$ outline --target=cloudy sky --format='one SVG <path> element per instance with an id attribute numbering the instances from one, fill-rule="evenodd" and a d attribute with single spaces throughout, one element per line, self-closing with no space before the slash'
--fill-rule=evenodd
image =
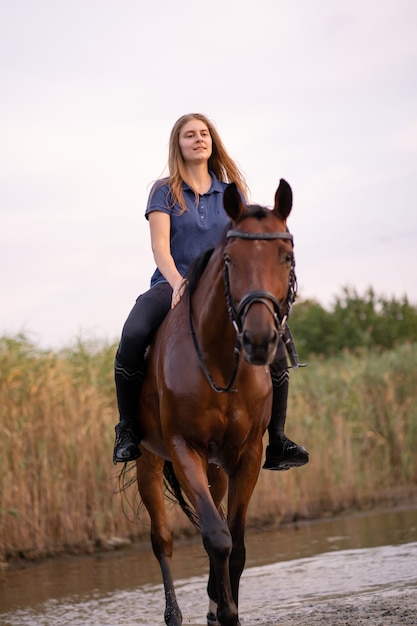
<path id="1" fill-rule="evenodd" d="M 203 112 L 213 120 L 228 149 L 245 174 L 254 202 L 270 205 L 280 176 L 286 178 L 294 189 L 294 206 L 289 225 L 295 237 L 300 297 L 313 298 L 328 307 L 347 285 L 362 294 L 370 287 L 384 297 L 406 297 L 417 305 L 417 36 L 417 2 L 413 0 L 215 0 L 206 3 L 187 0 L 0 0 L 0 334 L 24 331 L 41 347 L 67 346 L 78 336 L 115 340 L 137 295 L 147 289 L 154 268 L 147 223 L 143 216 L 150 184 L 165 170 L 169 132 L 177 117 L 191 111 Z"/>

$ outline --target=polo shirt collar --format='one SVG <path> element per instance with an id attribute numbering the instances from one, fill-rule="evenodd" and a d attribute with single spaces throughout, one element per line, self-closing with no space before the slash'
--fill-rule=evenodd
<path id="1" fill-rule="evenodd" d="M 206 194 L 210 194 L 216 192 L 223 192 L 224 190 L 222 184 L 218 179 L 214 173 L 210 170 L 209 172 L 212 180 L 212 183 L 210 188 L 206 193 Z M 194 192 L 189 186 L 187 183 L 183 182 L 182 185 L 183 190 L 188 190 L 194 193 Z"/>

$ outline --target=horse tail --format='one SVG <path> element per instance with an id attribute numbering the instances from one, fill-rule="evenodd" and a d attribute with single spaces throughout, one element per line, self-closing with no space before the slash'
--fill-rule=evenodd
<path id="1" fill-rule="evenodd" d="M 180 483 L 175 475 L 173 465 L 171 461 L 165 461 L 164 466 L 164 476 L 165 496 L 172 501 L 177 502 L 187 517 L 196 529 L 201 530 L 201 529 L 197 514 L 190 504 L 185 500 Z"/>

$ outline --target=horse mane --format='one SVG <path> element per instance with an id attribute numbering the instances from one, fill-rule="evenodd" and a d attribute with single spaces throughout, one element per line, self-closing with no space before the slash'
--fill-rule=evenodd
<path id="1" fill-rule="evenodd" d="M 267 217 L 270 213 L 270 209 L 260 205 L 249 205 L 246 212 L 241 216 L 237 223 L 240 223 L 250 217 L 253 217 L 261 221 L 263 219 Z"/>
<path id="2" fill-rule="evenodd" d="M 196 288 L 203 273 L 214 251 L 214 248 L 211 248 L 203 253 L 192 262 L 187 270 L 185 277 L 187 281 L 187 285 L 191 295 Z"/>

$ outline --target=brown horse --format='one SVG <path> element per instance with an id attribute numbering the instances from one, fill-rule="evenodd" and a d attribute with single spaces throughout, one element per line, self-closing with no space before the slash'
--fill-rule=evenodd
<path id="1" fill-rule="evenodd" d="M 137 462 L 137 479 L 141 497 L 150 515 L 152 547 L 161 567 L 166 599 L 165 621 L 168 626 L 182 625 L 182 616 L 176 599 L 170 563 L 173 549 L 172 532 L 166 520 L 164 500 L 164 472 L 171 467 L 171 481 L 184 508 L 189 504 L 194 512 L 210 562 L 208 589 L 210 601 L 208 623 L 223 626 L 239 626 L 238 607 L 239 582 L 245 563 L 244 529 L 247 510 L 260 470 L 263 450 L 262 439 L 270 418 L 272 391 L 269 367 L 283 334 L 292 297 L 290 276 L 294 261 L 292 235 L 287 231 L 286 220 L 292 208 L 292 193 L 289 184 L 281 180 L 275 195 L 274 209 L 251 205 L 246 208 L 234 184 L 228 186 L 224 193 L 224 207 L 232 223 L 223 241 L 195 265 L 189 277 L 187 290 L 180 302 L 168 315 L 159 329 L 147 355 L 147 371 L 140 399 L 141 455 Z M 227 493 L 227 520 L 222 512 L 221 502 Z"/>

